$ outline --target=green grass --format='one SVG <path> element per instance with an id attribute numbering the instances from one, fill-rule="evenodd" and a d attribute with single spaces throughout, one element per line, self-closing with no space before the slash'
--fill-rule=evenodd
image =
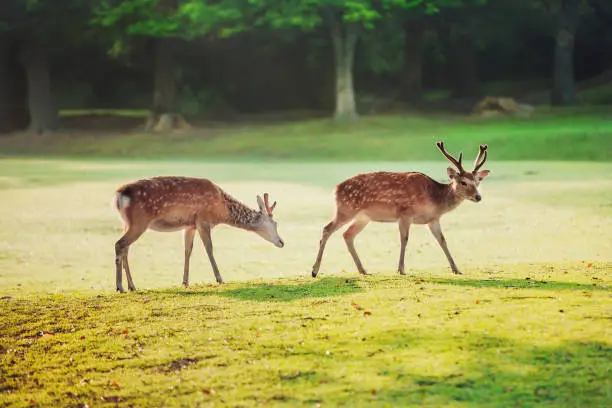
<path id="1" fill-rule="evenodd" d="M 447 274 L 408 277 L 385 276 L 358 278 L 354 274 L 320 279 L 297 279 L 176 289 L 146 291 L 124 296 L 104 294 L 96 296 L 54 295 L 1 300 L 7 316 L 2 322 L 3 364 L 1 401 L 11 405 L 100 405 L 103 401 L 118 402 L 122 406 L 244 406 L 263 405 L 286 406 L 520 406 L 607 406 L 611 398 L 609 324 L 610 291 L 591 284 L 592 278 L 606 276 L 602 269 L 587 272 L 584 264 L 553 268 L 538 265 L 523 266 L 521 278 L 507 280 L 471 270 L 467 279 L 441 278 Z"/>
<path id="2" fill-rule="evenodd" d="M 440 249 L 425 228 L 413 227 L 407 251 L 407 278 L 394 273 L 400 244 L 395 224 L 370 224 L 357 239 L 357 249 L 372 276 L 358 276 L 339 232 L 330 239 L 319 278 L 307 276 L 316 252 L 321 229 L 333 214 L 332 186 L 354 173 L 377 169 L 419 170 L 444 179 L 445 161 L 310 163 L 275 162 L 270 164 L 197 161 L 43 160 L 24 158 L 0 159 L 0 406 L 318 406 L 406 406 L 493 407 L 522 406 L 607 407 L 612 397 L 611 344 L 612 322 L 612 167 L 611 163 L 565 162 L 502 162 L 492 157 L 481 204 L 465 203 L 441 220 L 450 248 L 464 276 L 452 276 Z M 276 215 L 286 247 L 279 250 L 253 234 L 224 227 L 214 230 L 215 256 L 227 285 L 217 286 L 200 243 L 194 248 L 190 289 L 180 288 L 183 252 L 180 234 L 147 232 L 129 251 L 137 293 L 114 294 L 113 244 L 121 234 L 121 224 L 109 205 L 115 187 L 130 179 L 158 174 L 188 174 L 211 178 L 240 199 L 255 207 L 255 195 L 267 191 L 278 204 Z"/>
<path id="3" fill-rule="evenodd" d="M 83 132 L 61 132 L 38 137 L 17 136 L 0 138 L 0 151 L 5 155 L 117 158 L 217 160 L 252 160 L 273 159 L 287 161 L 390 161 L 439 160 L 440 155 L 434 145 L 437 140 L 444 140 L 452 151 L 463 150 L 468 159 L 475 155 L 478 143 L 487 143 L 490 147 L 490 158 L 498 160 L 541 160 L 608 161 L 612 159 L 612 123 L 609 110 L 591 108 L 583 110 L 543 110 L 532 119 L 491 119 L 445 116 L 367 116 L 354 123 L 338 123 L 325 119 L 277 124 L 238 123 L 222 124 L 205 124 L 193 131 L 168 134 L 149 134 L 136 131 L 128 133 L 114 133 L 102 130 Z"/>

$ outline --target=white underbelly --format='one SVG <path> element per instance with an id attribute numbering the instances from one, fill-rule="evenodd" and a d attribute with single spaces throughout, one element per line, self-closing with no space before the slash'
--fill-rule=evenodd
<path id="1" fill-rule="evenodd" d="M 360 219 L 369 221 L 380 222 L 397 222 L 399 218 L 398 219 L 397 215 L 391 212 L 371 211 L 366 210 L 358 213 L 354 218 L 358 220 Z"/>
<path id="2" fill-rule="evenodd" d="M 195 226 L 189 220 L 175 219 L 159 219 L 153 221 L 149 226 L 150 229 L 155 231 L 162 232 L 170 232 L 177 231 L 189 228 L 194 228 Z"/>

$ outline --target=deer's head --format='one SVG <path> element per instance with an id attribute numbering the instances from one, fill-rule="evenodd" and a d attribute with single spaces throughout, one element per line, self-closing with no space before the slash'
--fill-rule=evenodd
<path id="1" fill-rule="evenodd" d="M 265 192 L 263 200 L 260 196 L 256 196 L 260 211 L 260 215 L 256 224 L 254 227 L 254 231 L 264 239 L 272 243 L 279 248 L 283 248 L 284 243 L 277 231 L 277 224 L 273 217 L 273 211 L 276 205 L 275 201 L 270 207 L 268 200 L 268 194 Z"/>
<path id="2" fill-rule="evenodd" d="M 488 170 L 479 170 L 483 165 L 487 158 L 487 145 L 480 145 L 480 151 L 474 163 L 474 167 L 472 171 L 466 172 L 462 166 L 462 153 L 460 152 L 457 160 L 445 150 L 443 142 L 437 142 L 436 145 L 447 159 L 457 168 L 457 170 L 448 166 L 447 173 L 451 180 L 451 184 L 457 195 L 462 198 L 477 202 L 481 201 L 482 197 L 478 189 L 480 182 L 491 172 Z"/>

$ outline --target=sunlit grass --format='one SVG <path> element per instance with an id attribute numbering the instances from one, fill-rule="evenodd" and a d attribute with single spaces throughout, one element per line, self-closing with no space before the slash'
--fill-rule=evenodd
<path id="1" fill-rule="evenodd" d="M 469 277 L 451 279 L 446 271 L 437 270 L 402 278 L 392 275 L 363 278 L 346 273 L 331 277 L 257 281 L 241 284 L 146 291 L 121 296 L 104 293 L 96 296 L 68 295 L 27 296 L 0 300 L 5 315 L 0 322 L 2 353 L 0 402 L 16 406 L 116 402 L 123 406 L 269 405 L 478 406 L 606 406 L 612 395 L 610 379 L 610 290 L 602 287 L 612 282 L 602 263 L 590 267 L 580 263 L 563 265 L 516 265 L 511 270 L 516 279 L 507 280 L 486 270 L 468 269 Z"/>
<path id="2" fill-rule="evenodd" d="M 400 239 L 395 224 L 370 224 L 356 240 L 358 250 L 371 277 L 358 276 L 339 232 L 330 239 L 318 280 L 308 277 L 322 228 L 333 213 L 332 186 L 354 173 L 376 169 L 417 170 L 444 179 L 445 162 L 312 164 L 300 163 L 222 163 L 0 159 L 0 406 L 116 404 L 140 406 L 341 406 L 606 406 L 612 397 L 610 365 L 612 293 L 612 165 L 603 163 L 565 163 L 501 162 L 490 159 L 491 176 L 484 182 L 482 203 L 465 203 L 442 220 L 450 248 L 464 276 L 452 276 L 442 252 L 425 228 L 412 229 L 407 255 L 407 278 L 395 274 Z M 137 293 L 119 295 L 114 293 L 113 247 L 122 227 L 109 202 L 116 186 L 134 178 L 161 174 L 186 174 L 212 178 L 233 195 L 255 207 L 255 195 L 267 191 L 278 204 L 276 215 L 286 247 L 279 250 L 253 234 L 221 226 L 213 232 L 216 257 L 227 285 L 217 286 L 200 242 L 192 255 L 191 289 L 181 289 L 183 251 L 180 233 L 146 233 L 131 249 L 130 256 Z"/>
<path id="3" fill-rule="evenodd" d="M 105 130 L 93 130 L 86 132 L 68 130 L 33 138 L 20 135 L 0 139 L 0 150 L 3 154 L 28 155 L 123 158 L 167 158 L 201 160 L 250 160 L 277 159 L 299 161 L 381 161 L 439 160 L 439 153 L 433 143 L 443 139 L 452 151 L 462 150 L 470 159 L 480 143 L 488 143 L 491 157 L 500 160 L 537 160 L 606 161 L 612 159 L 612 123 L 609 119 L 609 112 L 591 109 L 587 110 L 544 109 L 532 119 L 488 119 L 442 115 L 424 115 L 366 116 L 354 123 L 337 123 L 329 119 L 315 119 L 297 122 L 269 124 L 251 123 L 203 124 L 192 131 L 177 132 L 170 134 L 149 134 L 136 130 L 118 133 Z"/>

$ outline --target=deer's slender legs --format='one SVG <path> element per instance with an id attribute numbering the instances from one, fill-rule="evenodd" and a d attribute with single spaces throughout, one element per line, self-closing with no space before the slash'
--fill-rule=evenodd
<path id="1" fill-rule="evenodd" d="M 398 265 L 398 272 L 402 275 L 406 275 L 405 270 L 405 263 L 404 263 L 406 244 L 407 246 L 409 235 L 410 223 L 404 219 L 400 219 L 399 223 L 400 239 L 400 253 Z"/>
<path id="2" fill-rule="evenodd" d="M 123 236 L 116 242 L 115 247 L 116 281 L 116 288 L 118 292 L 123 293 L 125 292 L 122 285 L 122 268 L 123 262 L 125 259 L 126 273 L 128 281 L 128 287 L 132 290 L 136 290 L 131 279 L 131 275 L 129 272 L 129 267 L 127 263 L 127 258 L 129 246 L 139 238 L 146 230 L 147 226 L 142 227 L 129 226 Z"/>
<path id="3" fill-rule="evenodd" d="M 125 271 L 128 285 L 128 289 L 131 291 L 135 291 L 136 289 L 131 276 L 128 260 L 129 247 L 125 249 L 125 254 L 122 259 L 123 267 Z"/>
<path id="4" fill-rule="evenodd" d="M 461 273 L 458 269 L 448 249 L 446 241 L 444 236 L 442 232 L 439 220 L 436 220 L 428 224 L 429 229 L 436 239 L 443 250 L 447 258 L 453 273 L 461 275 Z"/>
<path id="5" fill-rule="evenodd" d="M 348 250 L 352 257 L 354 261 L 359 272 L 364 275 L 368 275 L 364 268 L 358 256 L 354 246 L 354 240 L 357 234 L 359 234 L 365 227 L 369 223 L 369 219 L 356 219 L 351 225 L 343 234 Z"/>
<path id="6" fill-rule="evenodd" d="M 321 263 L 326 243 L 330 236 L 336 231 L 352 219 L 353 215 L 337 213 L 335 219 L 328 223 L 323 229 L 322 236 L 321 235 L 320 245 L 316 260 L 312 268 L 312 277 L 316 277 L 318 273 Z"/>
<path id="7" fill-rule="evenodd" d="M 202 240 L 211 264 L 216 280 L 220 284 L 224 283 L 222 278 L 215 260 L 213 254 L 213 247 L 211 235 L 211 229 L 210 225 L 206 224 L 198 224 L 197 228 L 200 236 Z"/>
<path id="8" fill-rule="evenodd" d="M 122 261 L 123 267 L 125 271 L 128 284 L 128 289 L 131 291 L 135 291 L 136 289 L 131 276 L 129 264 L 128 259 L 129 247 L 127 247 L 124 256 L 122 257 Z M 124 228 L 124 234 L 126 233 L 128 229 L 127 225 L 125 225 Z"/>
<path id="9" fill-rule="evenodd" d="M 183 285 L 188 288 L 189 282 L 189 270 L 190 258 L 193 248 L 194 239 L 196 231 L 195 229 L 188 228 L 184 230 L 184 248 L 185 246 L 184 268 Z"/>

